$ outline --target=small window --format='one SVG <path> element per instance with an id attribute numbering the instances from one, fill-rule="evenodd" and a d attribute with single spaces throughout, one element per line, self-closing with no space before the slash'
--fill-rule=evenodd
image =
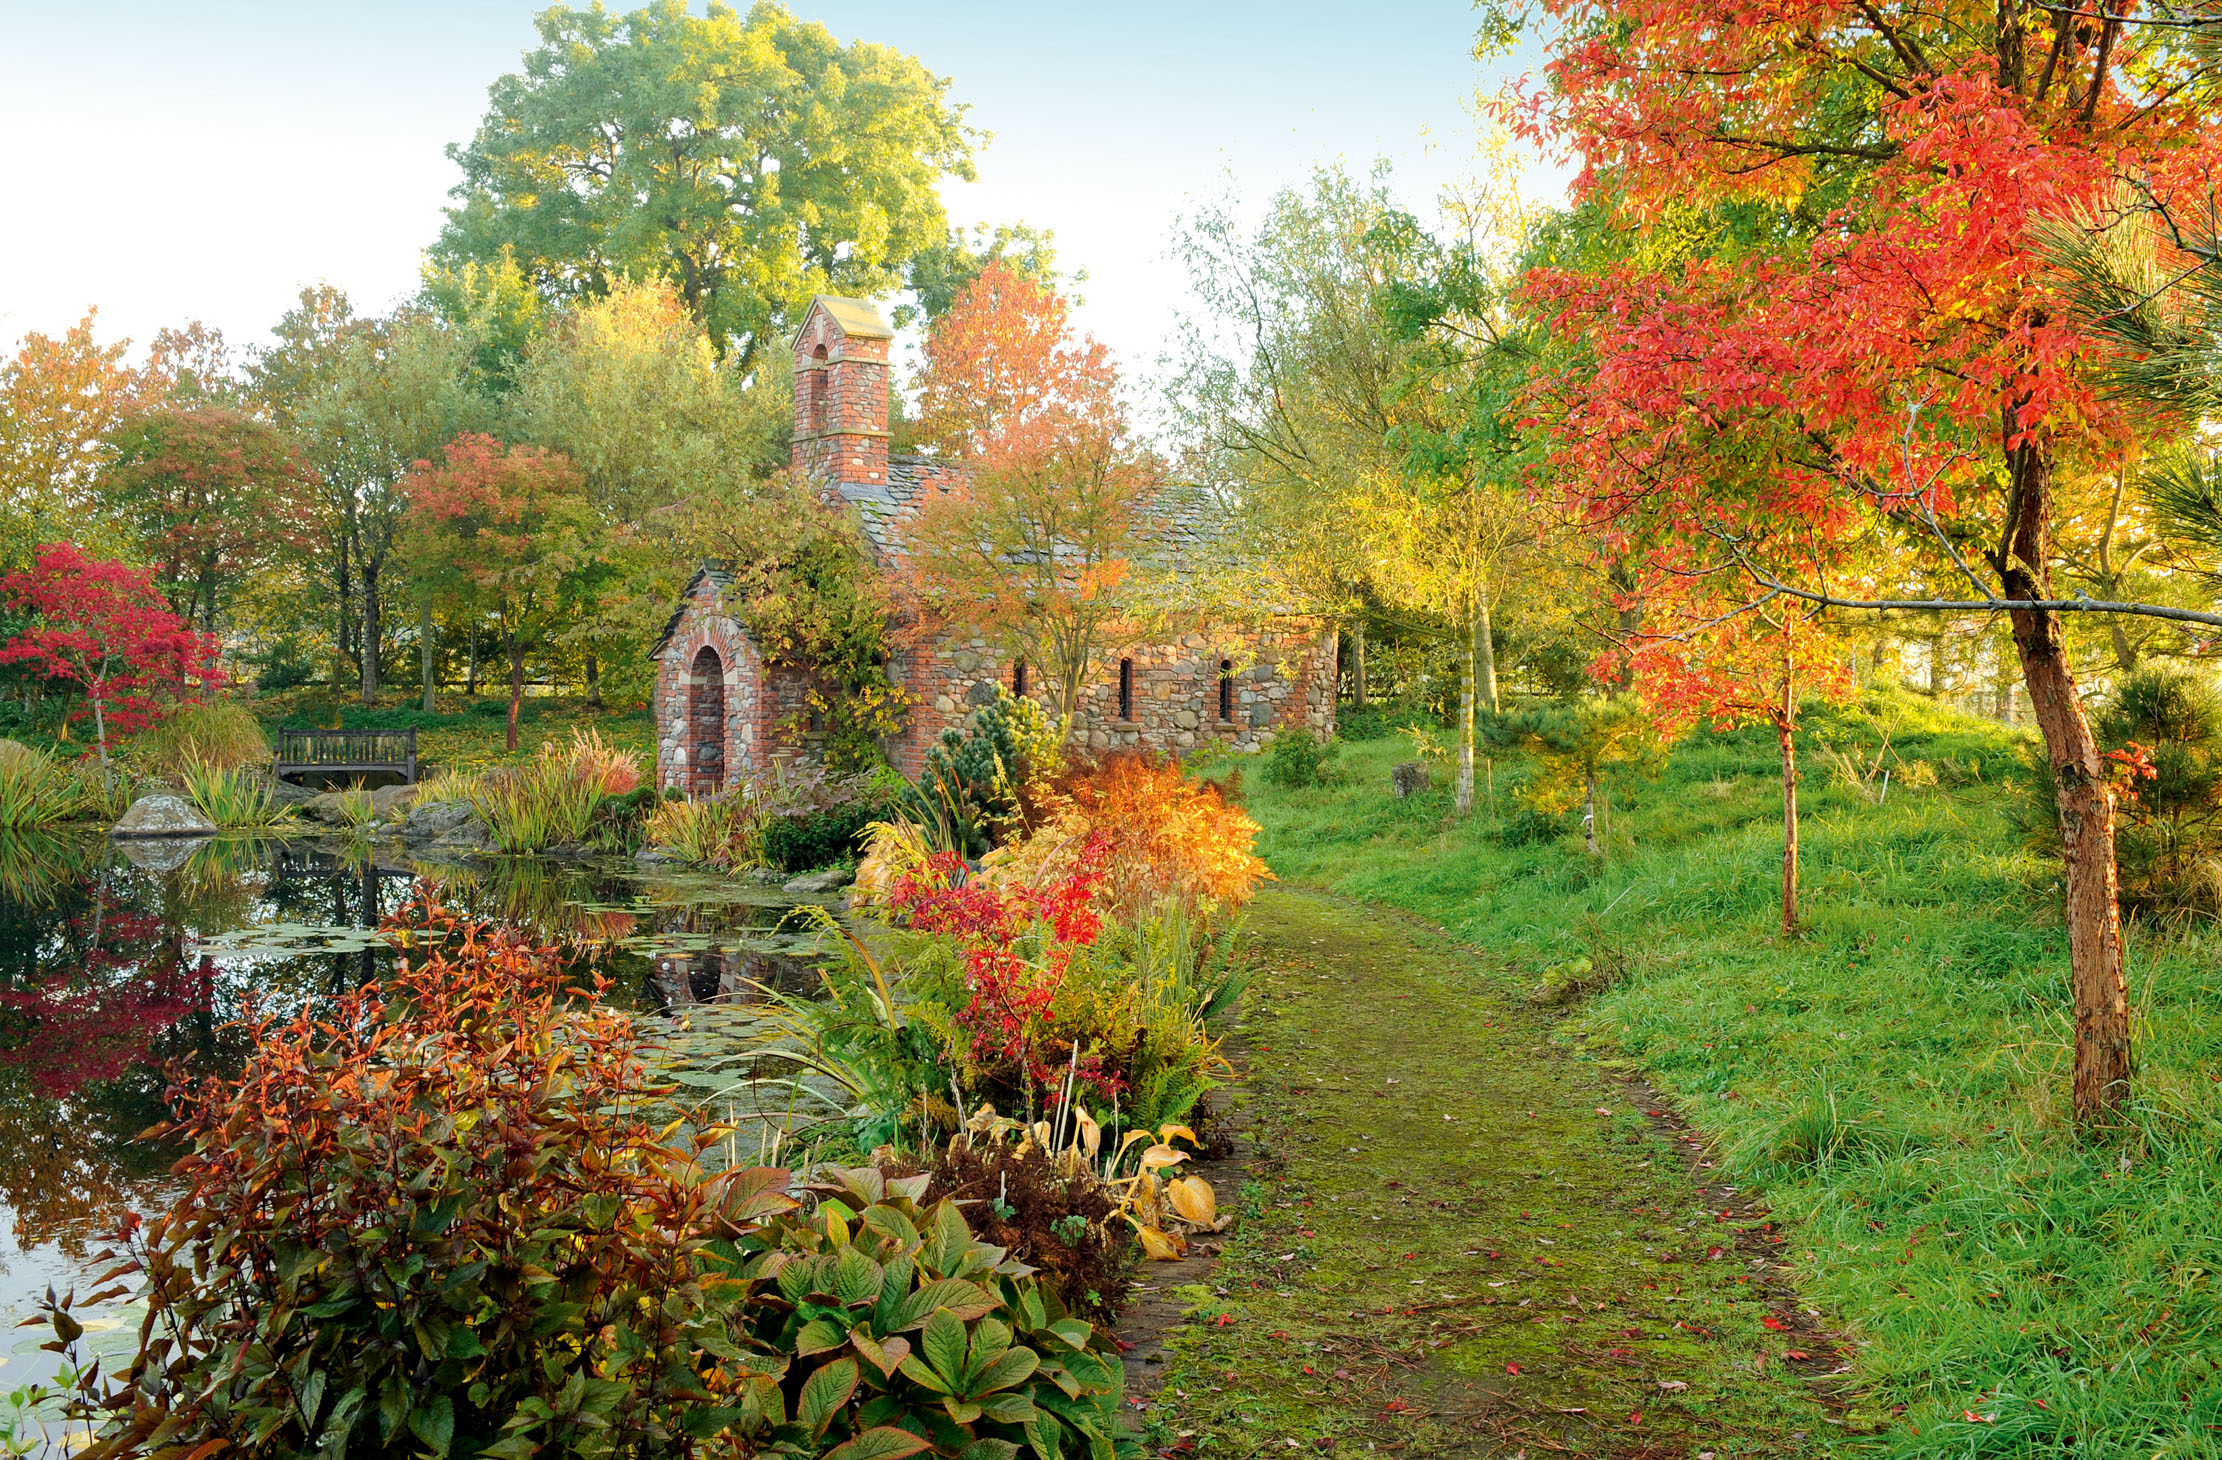
<path id="1" fill-rule="evenodd" d="M 1027 666 L 1023 659 L 1014 661 L 1012 672 L 1012 693 L 1019 698 L 1025 698 L 1028 692 L 1028 683 Z"/>
<path id="2" fill-rule="evenodd" d="M 1231 722 L 1233 718 L 1233 668 L 1231 660 L 1222 659 L 1219 668 L 1218 693 L 1218 719 L 1224 722 Z"/>
<path id="3" fill-rule="evenodd" d="M 809 393 L 811 429 L 816 433 L 826 430 L 829 413 L 829 379 L 827 367 L 827 349 L 821 344 L 814 348 L 812 353 L 813 367 L 810 372 Z"/>
<path id="4" fill-rule="evenodd" d="M 1118 707 L 1119 719 L 1123 722 L 1131 722 L 1133 718 L 1133 661 L 1129 659 L 1121 659 L 1119 671 L 1119 690 Z"/>

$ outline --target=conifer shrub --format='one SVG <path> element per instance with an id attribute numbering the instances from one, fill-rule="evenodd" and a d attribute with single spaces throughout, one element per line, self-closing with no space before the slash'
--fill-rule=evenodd
<path id="1" fill-rule="evenodd" d="M 724 1454 L 890 1460 L 917 1453 L 1110 1455 L 1121 1373 L 1107 1343 L 1001 1248 L 975 1239 L 955 1201 L 923 1205 L 931 1177 L 891 1182 L 869 1168 L 802 1185 L 785 1169 L 711 1169 L 721 1130 L 672 1143 L 630 1019 L 567 985 L 555 952 L 423 905 L 388 928 L 404 951 L 387 991 L 359 990 L 324 1017 L 255 1018 L 245 1073 L 175 1091 L 179 1194 L 170 1210 L 127 1228 L 121 1277 L 142 1278 L 146 1312 L 135 1357 L 111 1381 L 87 1371 L 73 1400 L 77 1417 L 98 1423 L 86 1456 L 680 1456 Z M 83 1333 L 64 1298 L 48 1311 L 63 1351 Z"/>
<path id="2" fill-rule="evenodd" d="M 1056 774 L 1062 761 L 1058 734 L 1038 704 L 999 687 L 997 699 L 976 711 L 964 731 L 948 730 L 927 751 L 918 783 L 903 799 L 902 811 L 910 820 L 935 829 L 944 845 L 974 858 L 1022 834 L 1033 809 L 1034 789 Z"/>

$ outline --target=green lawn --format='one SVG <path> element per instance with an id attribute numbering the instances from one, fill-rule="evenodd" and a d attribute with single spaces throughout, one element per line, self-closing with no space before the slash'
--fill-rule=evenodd
<path id="1" fill-rule="evenodd" d="M 1897 697 L 1872 702 L 1892 725 L 1897 770 L 1882 805 L 1833 780 L 1816 751 L 1825 740 L 1875 755 L 1876 722 L 1856 714 L 1814 714 L 1805 743 L 1805 935 L 1789 942 L 1778 934 L 1779 781 L 1770 734 L 1698 735 L 1674 754 L 1659 779 L 1618 788 L 1601 865 L 1575 839 L 1507 846 L 1487 809 L 1459 822 L 1442 790 L 1401 803 L 1388 794 L 1389 767 L 1408 752 L 1393 735 L 1345 746 L 1329 787 L 1283 791 L 1250 777 L 1245 798 L 1264 828 L 1262 851 L 1280 878 L 1419 913 L 1480 952 L 1507 994 L 1533 999 L 1575 981 L 1602 988 L 1570 1003 L 1554 1034 L 1576 1058 L 1640 1064 L 1710 1139 L 1727 1174 L 1761 1184 L 1789 1225 L 1803 1295 L 1855 1340 L 1858 1374 L 1881 1409 L 1904 1406 L 1882 1449 L 1904 1455 L 2222 1456 L 2222 1201 L 2222 1007 L 2213 928 L 2133 928 L 2129 954 L 2141 1058 L 2137 1100 L 2125 1128 L 2100 1141 L 2078 1140 L 2066 1124 L 2067 960 L 2053 876 L 2013 823 L 2025 763 L 2023 734 Z M 1500 761 L 1493 776 L 1499 810 L 1509 811 L 1523 768 Z"/>
<path id="2" fill-rule="evenodd" d="M 529 758 L 545 741 L 567 742 L 573 730 L 590 730 L 639 756 L 644 776 L 654 773 L 654 726 L 647 709 L 588 709 L 578 697 L 532 696 L 521 705 L 518 750 L 506 750 L 506 693 L 469 697 L 443 693 L 438 714 L 424 715 L 415 692 L 385 696 L 375 709 L 363 707 L 353 695 L 340 696 L 320 687 L 267 695 L 250 703 L 258 718 L 271 732 L 283 726 L 342 728 L 417 728 L 420 763 L 426 771 L 475 768 Z"/>

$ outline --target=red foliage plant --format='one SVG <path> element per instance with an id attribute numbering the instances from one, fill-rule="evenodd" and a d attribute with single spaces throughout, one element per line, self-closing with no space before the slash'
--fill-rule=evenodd
<path id="1" fill-rule="evenodd" d="M 191 1147 L 174 1169 L 183 1191 L 169 1211 L 126 1229 L 127 1272 L 145 1277 L 140 1353 L 99 1403 L 109 1419 L 89 1456 L 245 1453 L 530 1455 L 581 1452 L 684 1453 L 681 1408 L 722 1404 L 750 1379 L 732 1358 L 731 1268 L 710 1250 L 794 1206 L 784 1171 L 705 1171 L 699 1155 L 717 1136 L 667 1145 L 630 1019 L 570 990 L 554 952 L 420 903 L 389 924 L 404 949 L 388 989 L 349 993 L 324 1017 L 249 1018 L 254 1051 L 242 1076 L 172 1088 L 176 1135 Z"/>
<path id="2" fill-rule="evenodd" d="M 936 854 L 922 871 L 902 873 L 890 887 L 892 910 L 910 929 L 952 937 L 964 948 L 967 1001 L 956 1020 L 971 1036 L 971 1058 L 986 1068 L 1014 1072 L 1036 1087 L 1054 1090 L 1070 1067 L 1080 1080 L 1108 1100 L 1125 1089 L 1123 1077 L 1107 1067 L 1100 1053 L 1058 1048 L 1046 1026 L 1049 1009 L 1077 951 L 1093 946 L 1101 925 L 1093 906 L 1108 845 L 1098 838 L 1082 849 L 1068 872 L 1044 885 L 992 885 L 965 877 L 962 859 L 950 852 Z"/>
<path id="3" fill-rule="evenodd" d="M 12 604 L 37 615 L 37 622 L 0 647 L 0 664 L 20 664 L 75 685 L 85 698 L 71 718 L 93 720 L 97 747 L 105 765 L 110 735 L 127 734 L 157 721 L 196 691 L 222 683 L 217 639 L 193 629 L 166 607 L 146 572 L 113 560 L 92 558 L 71 542 L 42 546 L 31 570 L 9 574 L 0 584 Z"/>

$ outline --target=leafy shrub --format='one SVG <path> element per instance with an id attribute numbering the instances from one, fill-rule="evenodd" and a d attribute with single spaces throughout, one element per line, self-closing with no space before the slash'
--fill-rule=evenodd
<path id="1" fill-rule="evenodd" d="M 819 771 L 780 771 L 749 789 L 766 807 L 762 836 L 762 859 L 766 865 L 793 873 L 855 860 L 860 853 L 859 839 L 870 825 L 889 815 L 893 801 L 888 782 L 900 785 L 899 777 L 864 775 L 830 776 Z"/>
<path id="2" fill-rule="evenodd" d="M 762 839 L 763 857 L 768 864 L 783 871 L 800 872 L 853 860 L 859 855 L 859 839 L 868 827 L 885 815 L 885 807 L 869 804 L 857 804 L 773 819 L 765 826 Z"/>
<path id="3" fill-rule="evenodd" d="M 1310 731 L 1300 727 L 1287 727 L 1274 736 L 1265 753 L 1263 775 L 1269 783 L 1286 789 L 1315 787 L 1324 783 L 1324 770 L 1332 754 L 1332 742 L 1322 740 Z"/>
<path id="4" fill-rule="evenodd" d="M 648 822 L 670 797 L 651 786 L 638 786 L 629 791 L 608 797 L 596 809 L 589 830 L 589 839 L 597 846 L 608 850 L 628 853 L 638 849 L 646 838 Z M 670 796 L 681 796 L 675 790 Z"/>
<path id="5" fill-rule="evenodd" d="M 1133 917 L 1165 898 L 1184 904 L 1200 931 L 1212 913 L 1241 908 L 1270 873 L 1254 852 L 1258 824 L 1225 801 L 1217 785 L 1189 781 L 1175 763 L 1159 758 L 1124 751 L 1069 770 L 1043 797 L 1043 823 L 994 874 L 998 879 L 1040 885 L 1070 873 L 1083 849 L 1100 845 L 1102 861 L 1096 902 L 1112 916 Z"/>
<path id="6" fill-rule="evenodd" d="M 961 1134 L 916 1162 L 915 1169 L 931 1176 L 934 1189 L 963 1204 L 973 1231 L 1041 1272 L 1041 1280 L 1070 1311 L 1104 1322 L 1114 1319 L 1133 1267 L 1133 1246 L 1114 1195 L 1084 1171 L 1060 1171 L 1050 1153 L 1038 1145 L 1017 1148 L 998 1142 L 985 1142 L 983 1150 Z"/>
<path id="7" fill-rule="evenodd" d="M 716 1136 L 674 1150 L 660 1141 L 631 1021 L 620 1012 L 569 998 L 554 953 L 427 909 L 410 930 L 389 993 L 349 993 L 326 1018 L 255 1019 L 245 1072 L 180 1092 L 174 1134 L 189 1142 L 173 1207 L 129 1232 L 127 1272 L 144 1277 L 139 1354 L 97 1406 L 109 1419 L 91 1457 L 198 1453 L 559 1455 L 684 1453 L 686 1426 L 720 1428 L 724 1402 L 759 1393 L 761 1373 L 741 1366 L 731 1333 L 750 1292 L 729 1247 L 793 1204 L 780 1171 L 706 1171 L 697 1158 Z"/>
<path id="8" fill-rule="evenodd" d="M 942 844 L 974 858 L 1010 838 L 1023 827 L 1033 788 L 1056 773 L 1062 757 L 1057 733 L 1038 704 L 999 687 L 997 699 L 976 711 L 963 733 L 948 729 L 927 752 L 918 783 L 904 798 L 903 812 L 919 824 L 935 829 Z"/>
<path id="9" fill-rule="evenodd" d="M 298 634 L 280 635 L 263 649 L 244 656 L 253 669 L 252 678 L 259 693 L 268 693 L 300 688 L 312 684 L 325 669 L 307 650 Z"/>
<path id="10" fill-rule="evenodd" d="M 246 707 L 228 700 L 189 706 L 140 733 L 131 744 L 132 759 L 147 773 L 182 784 L 189 768 L 197 766 L 229 771 L 250 765 L 268 764 L 272 749 L 258 721 Z"/>

